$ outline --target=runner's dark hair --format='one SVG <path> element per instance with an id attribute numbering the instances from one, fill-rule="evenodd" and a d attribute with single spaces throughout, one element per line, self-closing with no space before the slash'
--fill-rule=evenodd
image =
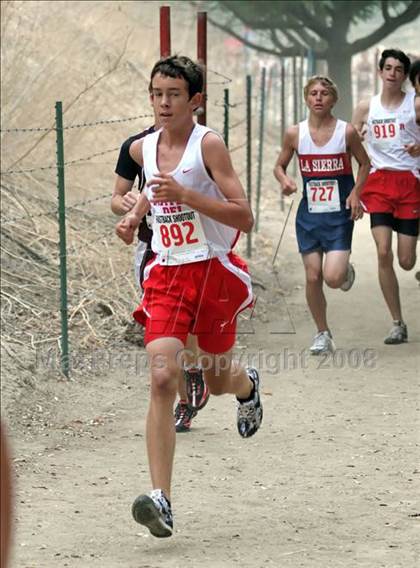
<path id="1" fill-rule="evenodd" d="M 379 70 L 383 70 L 385 64 L 386 58 L 393 58 L 399 60 L 403 64 L 404 68 L 404 74 L 407 75 L 410 69 L 410 60 L 408 56 L 402 51 L 397 49 L 387 49 L 382 52 L 381 57 L 379 61 Z"/>
<path id="2" fill-rule="evenodd" d="M 161 59 L 155 63 L 151 73 L 149 88 L 149 92 L 152 92 L 152 82 L 154 77 L 157 73 L 174 78 L 182 78 L 187 82 L 190 100 L 196 93 L 200 93 L 203 91 L 204 79 L 204 75 L 202 67 L 188 57 L 179 55 L 173 55 Z"/>

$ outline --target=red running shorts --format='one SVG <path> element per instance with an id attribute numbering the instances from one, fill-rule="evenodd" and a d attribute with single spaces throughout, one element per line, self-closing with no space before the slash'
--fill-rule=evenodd
<path id="1" fill-rule="evenodd" d="M 143 285 L 144 293 L 142 301 L 138 308 L 134 311 L 133 316 L 137 322 L 145 326 L 144 344 L 156 339 L 166 337 L 176 337 L 185 344 L 188 333 L 197 335 L 199 348 L 206 352 L 214 354 L 227 352 L 233 347 L 236 337 L 236 317 L 243 310 L 252 305 L 253 301 L 251 280 L 246 263 L 232 252 L 225 256 L 204 261 L 174 266 L 161 266 L 154 257 L 146 267 Z"/>
<path id="2" fill-rule="evenodd" d="M 363 205 L 369 213 L 391 213 L 395 218 L 404 219 L 416 219 L 420 217 L 420 181 L 409 171 L 377 170 L 369 175 L 367 180 L 362 190 L 360 198 Z"/>

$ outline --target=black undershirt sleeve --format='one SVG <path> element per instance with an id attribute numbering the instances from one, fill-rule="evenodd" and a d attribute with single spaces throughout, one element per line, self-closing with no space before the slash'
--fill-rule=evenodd
<path id="1" fill-rule="evenodd" d="M 154 132 L 154 128 L 153 126 L 132 137 L 130 137 L 122 144 L 115 170 L 116 174 L 130 181 L 135 181 L 136 177 L 138 177 L 138 187 L 139 191 L 142 191 L 145 181 L 143 173 L 143 168 L 134 161 L 129 152 L 131 144 L 136 140 L 142 138 L 148 134 Z M 145 216 L 139 225 L 138 234 L 139 240 L 150 244 L 153 233 L 147 224 Z"/>

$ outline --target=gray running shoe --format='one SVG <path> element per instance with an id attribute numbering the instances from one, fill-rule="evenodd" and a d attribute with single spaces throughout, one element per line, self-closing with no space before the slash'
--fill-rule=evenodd
<path id="1" fill-rule="evenodd" d="M 173 532 L 173 519 L 170 502 L 165 496 L 162 490 L 156 489 L 148 495 L 141 495 L 134 500 L 132 507 L 132 514 L 136 522 L 140 523 L 148 528 L 153 536 L 161 538 L 171 536 Z"/>
<path id="2" fill-rule="evenodd" d="M 207 404 L 210 394 L 209 390 L 204 380 L 202 369 L 189 369 L 184 371 L 184 376 L 186 383 L 187 396 L 189 405 L 196 411 L 203 409 L 206 404 Z"/>
<path id="3" fill-rule="evenodd" d="M 332 337 L 329 331 L 323 331 L 317 333 L 314 338 L 313 343 L 309 349 L 311 355 L 318 355 L 326 353 L 334 353 L 335 347 Z"/>
<path id="4" fill-rule="evenodd" d="M 400 344 L 408 341 L 408 333 L 406 324 L 402 322 L 394 322 L 392 327 L 387 337 L 385 338 L 384 343 L 388 345 L 396 344 Z"/>
<path id="5" fill-rule="evenodd" d="M 353 264 L 349 262 L 348 265 L 346 279 L 341 286 L 340 289 L 345 292 L 349 291 L 353 285 L 355 278 L 355 271 L 354 266 Z"/>
<path id="6" fill-rule="evenodd" d="M 259 376 L 257 370 L 253 368 L 246 369 L 248 375 L 255 385 L 254 391 L 254 395 L 251 400 L 242 402 L 238 400 L 237 419 L 237 426 L 240 436 L 244 438 L 250 437 L 255 434 L 260 427 L 263 416 L 263 408 L 261 402 L 259 390 L 260 384 Z"/>
<path id="7" fill-rule="evenodd" d="M 197 414 L 197 410 L 195 410 L 186 402 L 180 400 L 177 405 L 175 409 L 175 427 L 177 433 L 184 432 L 189 432 L 191 427 L 192 420 Z"/>

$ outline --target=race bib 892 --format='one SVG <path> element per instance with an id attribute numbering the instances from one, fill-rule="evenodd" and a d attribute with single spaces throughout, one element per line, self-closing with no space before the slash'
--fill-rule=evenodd
<path id="1" fill-rule="evenodd" d="M 208 254 L 208 249 L 200 218 L 199 213 L 193 210 L 185 208 L 181 205 L 169 203 L 165 203 L 154 206 L 159 212 L 154 216 L 153 231 L 154 233 L 153 238 L 154 248 L 165 261 L 165 264 L 181 264 L 185 262 L 189 262 L 206 259 Z"/>

